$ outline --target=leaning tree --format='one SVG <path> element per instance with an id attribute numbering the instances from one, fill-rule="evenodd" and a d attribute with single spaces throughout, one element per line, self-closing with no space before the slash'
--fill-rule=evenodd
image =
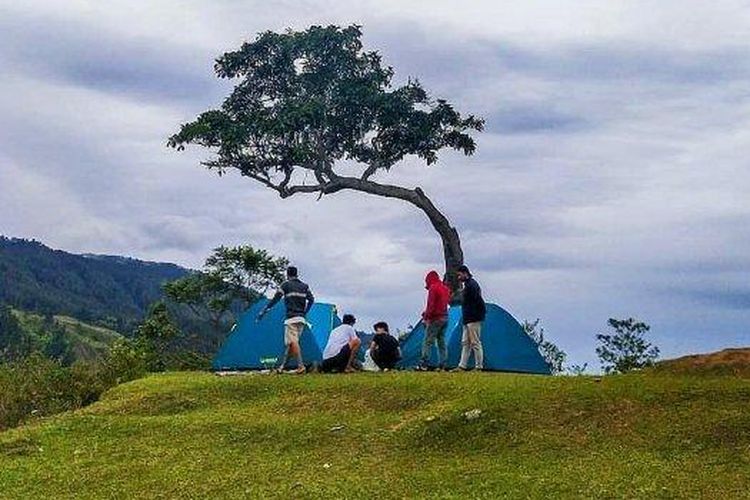
<path id="1" fill-rule="evenodd" d="M 226 53 L 216 60 L 215 70 L 218 77 L 237 80 L 236 86 L 219 109 L 206 111 L 169 138 L 168 145 L 179 150 L 190 144 L 211 148 L 216 154 L 202 164 L 222 174 L 231 169 L 277 192 L 283 198 L 305 193 L 321 196 L 349 190 L 403 200 L 422 210 L 442 239 L 446 270 L 450 274 L 464 259 L 458 232 L 419 187 L 411 188 L 377 182 L 374 178 L 383 171 L 388 171 L 408 155 L 414 155 L 429 164 L 435 163 L 440 149 L 451 148 L 471 156 L 477 146 L 469 132 L 483 130 L 484 121 L 472 115 L 463 116 L 445 100 L 432 98 L 417 80 L 411 80 L 400 86 L 392 85 L 393 69 L 383 64 L 379 52 L 363 50 L 361 27 L 313 26 L 304 31 L 264 32 L 238 50 Z"/>

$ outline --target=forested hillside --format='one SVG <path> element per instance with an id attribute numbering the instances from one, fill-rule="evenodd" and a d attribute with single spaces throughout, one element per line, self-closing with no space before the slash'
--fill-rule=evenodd
<path id="1" fill-rule="evenodd" d="M 161 287 L 163 283 L 186 275 L 189 271 L 174 264 L 149 262 L 123 257 L 91 255 L 78 255 L 51 249 L 36 241 L 0 237 L 0 303 L 5 303 L 15 308 L 45 314 L 62 314 L 128 333 L 145 314 L 150 304 L 162 297 Z"/>
<path id="2" fill-rule="evenodd" d="M 68 316 L 53 315 L 43 315 L 16 310 L 11 312 L 16 321 L 8 320 L 6 311 L 0 311 L 0 351 L 7 349 L 20 358 L 33 352 L 40 352 L 67 365 L 77 361 L 96 361 L 102 359 L 112 345 L 122 337 L 119 333 L 103 327 L 91 325 Z M 13 353 L 19 347 L 27 351 Z"/>

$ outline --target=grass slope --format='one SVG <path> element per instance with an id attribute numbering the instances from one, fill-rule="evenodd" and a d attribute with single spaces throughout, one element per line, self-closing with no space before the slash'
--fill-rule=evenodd
<path id="1" fill-rule="evenodd" d="M 258 498 L 281 497 L 314 498 L 512 497 L 615 498 L 722 498 L 747 497 L 750 483 L 750 380 L 741 378 L 632 375 L 597 379 L 480 373 L 450 374 L 426 373 L 284 376 L 252 375 L 220 378 L 206 373 L 171 373 L 156 375 L 114 388 L 93 406 L 0 434 L 0 495 L 16 498 L 113 497 L 168 498 Z M 480 418 L 467 421 L 465 411 L 481 409 Z"/>
<path id="2" fill-rule="evenodd" d="M 750 377 L 750 348 L 731 348 L 707 354 L 700 354 L 684 356 L 679 358 L 661 361 L 654 366 L 652 370 L 656 372 L 667 372 L 677 374 L 712 375 L 729 375 Z"/>
<path id="3" fill-rule="evenodd" d="M 70 345 L 76 360 L 86 361 L 100 359 L 109 349 L 114 342 L 123 336 L 117 332 L 103 327 L 92 325 L 72 317 L 61 315 L 52 316 L 56 323 L 65 328 L 65 336 Z M 12 310 L 22 328 L 34 337 L 39 345 L 43 345 L 48 339 L 49 334 L 46 330 L 44 316 L 35 313 L 18 310 Z"/>

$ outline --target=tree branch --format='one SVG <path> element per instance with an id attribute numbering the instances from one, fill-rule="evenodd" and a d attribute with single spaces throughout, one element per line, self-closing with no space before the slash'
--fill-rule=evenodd
<path id="1" fill-rule="evenodd" d="M 361 180 L 367 180 L 373 175 L 377 172 L 378 168 L 379 168 L 377 164 L 374 163 L 369 165 L 363 173 L 361 177 Z"/>

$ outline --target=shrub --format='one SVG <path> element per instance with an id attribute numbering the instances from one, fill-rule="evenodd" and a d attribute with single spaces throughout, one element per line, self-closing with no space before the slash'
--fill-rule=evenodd
<path id="1" fill-rule="evenodd" d="M 645 334 L 650 330 L 650 326 L 632 318 L 621 320 L 610 318 L 607 324 L 614 329 L 614 334 L 599 334 L 595 336 L 600 344 L 595 350 L 600 359 L 605 373 L 623 373 L 651 366 L 659 355 L 659 349 L 644 338 Z"/>
<path id="2" fill-rule="evenodd" d="M 136 379 L 146 374 L 148 370 L 148 362 L 149 354 L 139 342 L 127 339 L 120 339 L 111 346 L 108 354 L 102 364 L 104 378 L 113 385 Z"/>
<path id="3" fill-rule="evenodd" d="M 80 362 L 66 368 L 59 360 L 52 360 L 38 353 L 33 354 L 23 359 L 0 365 L 0 430 L 17 425 L 32 418 L 45 416 L 82 407 L 95 402 L 109 387 L 143 376 L 146 372 L 143 354 L 131 342 L 123 341 L 113 347 L 109 355 L 104 361 L 94 362 Z"/>
<path id="4" fill-rule="evenodd" d="M 522 325 L 523 330 L 534 342 L 543 358 L 549 367 L 553 375 L 562 373 L 564 363 L 568 355 L 555 344 L 545 337 L 544 329 L 540 324 L 540 318 L 532 322 L 525 320 Z"/>

